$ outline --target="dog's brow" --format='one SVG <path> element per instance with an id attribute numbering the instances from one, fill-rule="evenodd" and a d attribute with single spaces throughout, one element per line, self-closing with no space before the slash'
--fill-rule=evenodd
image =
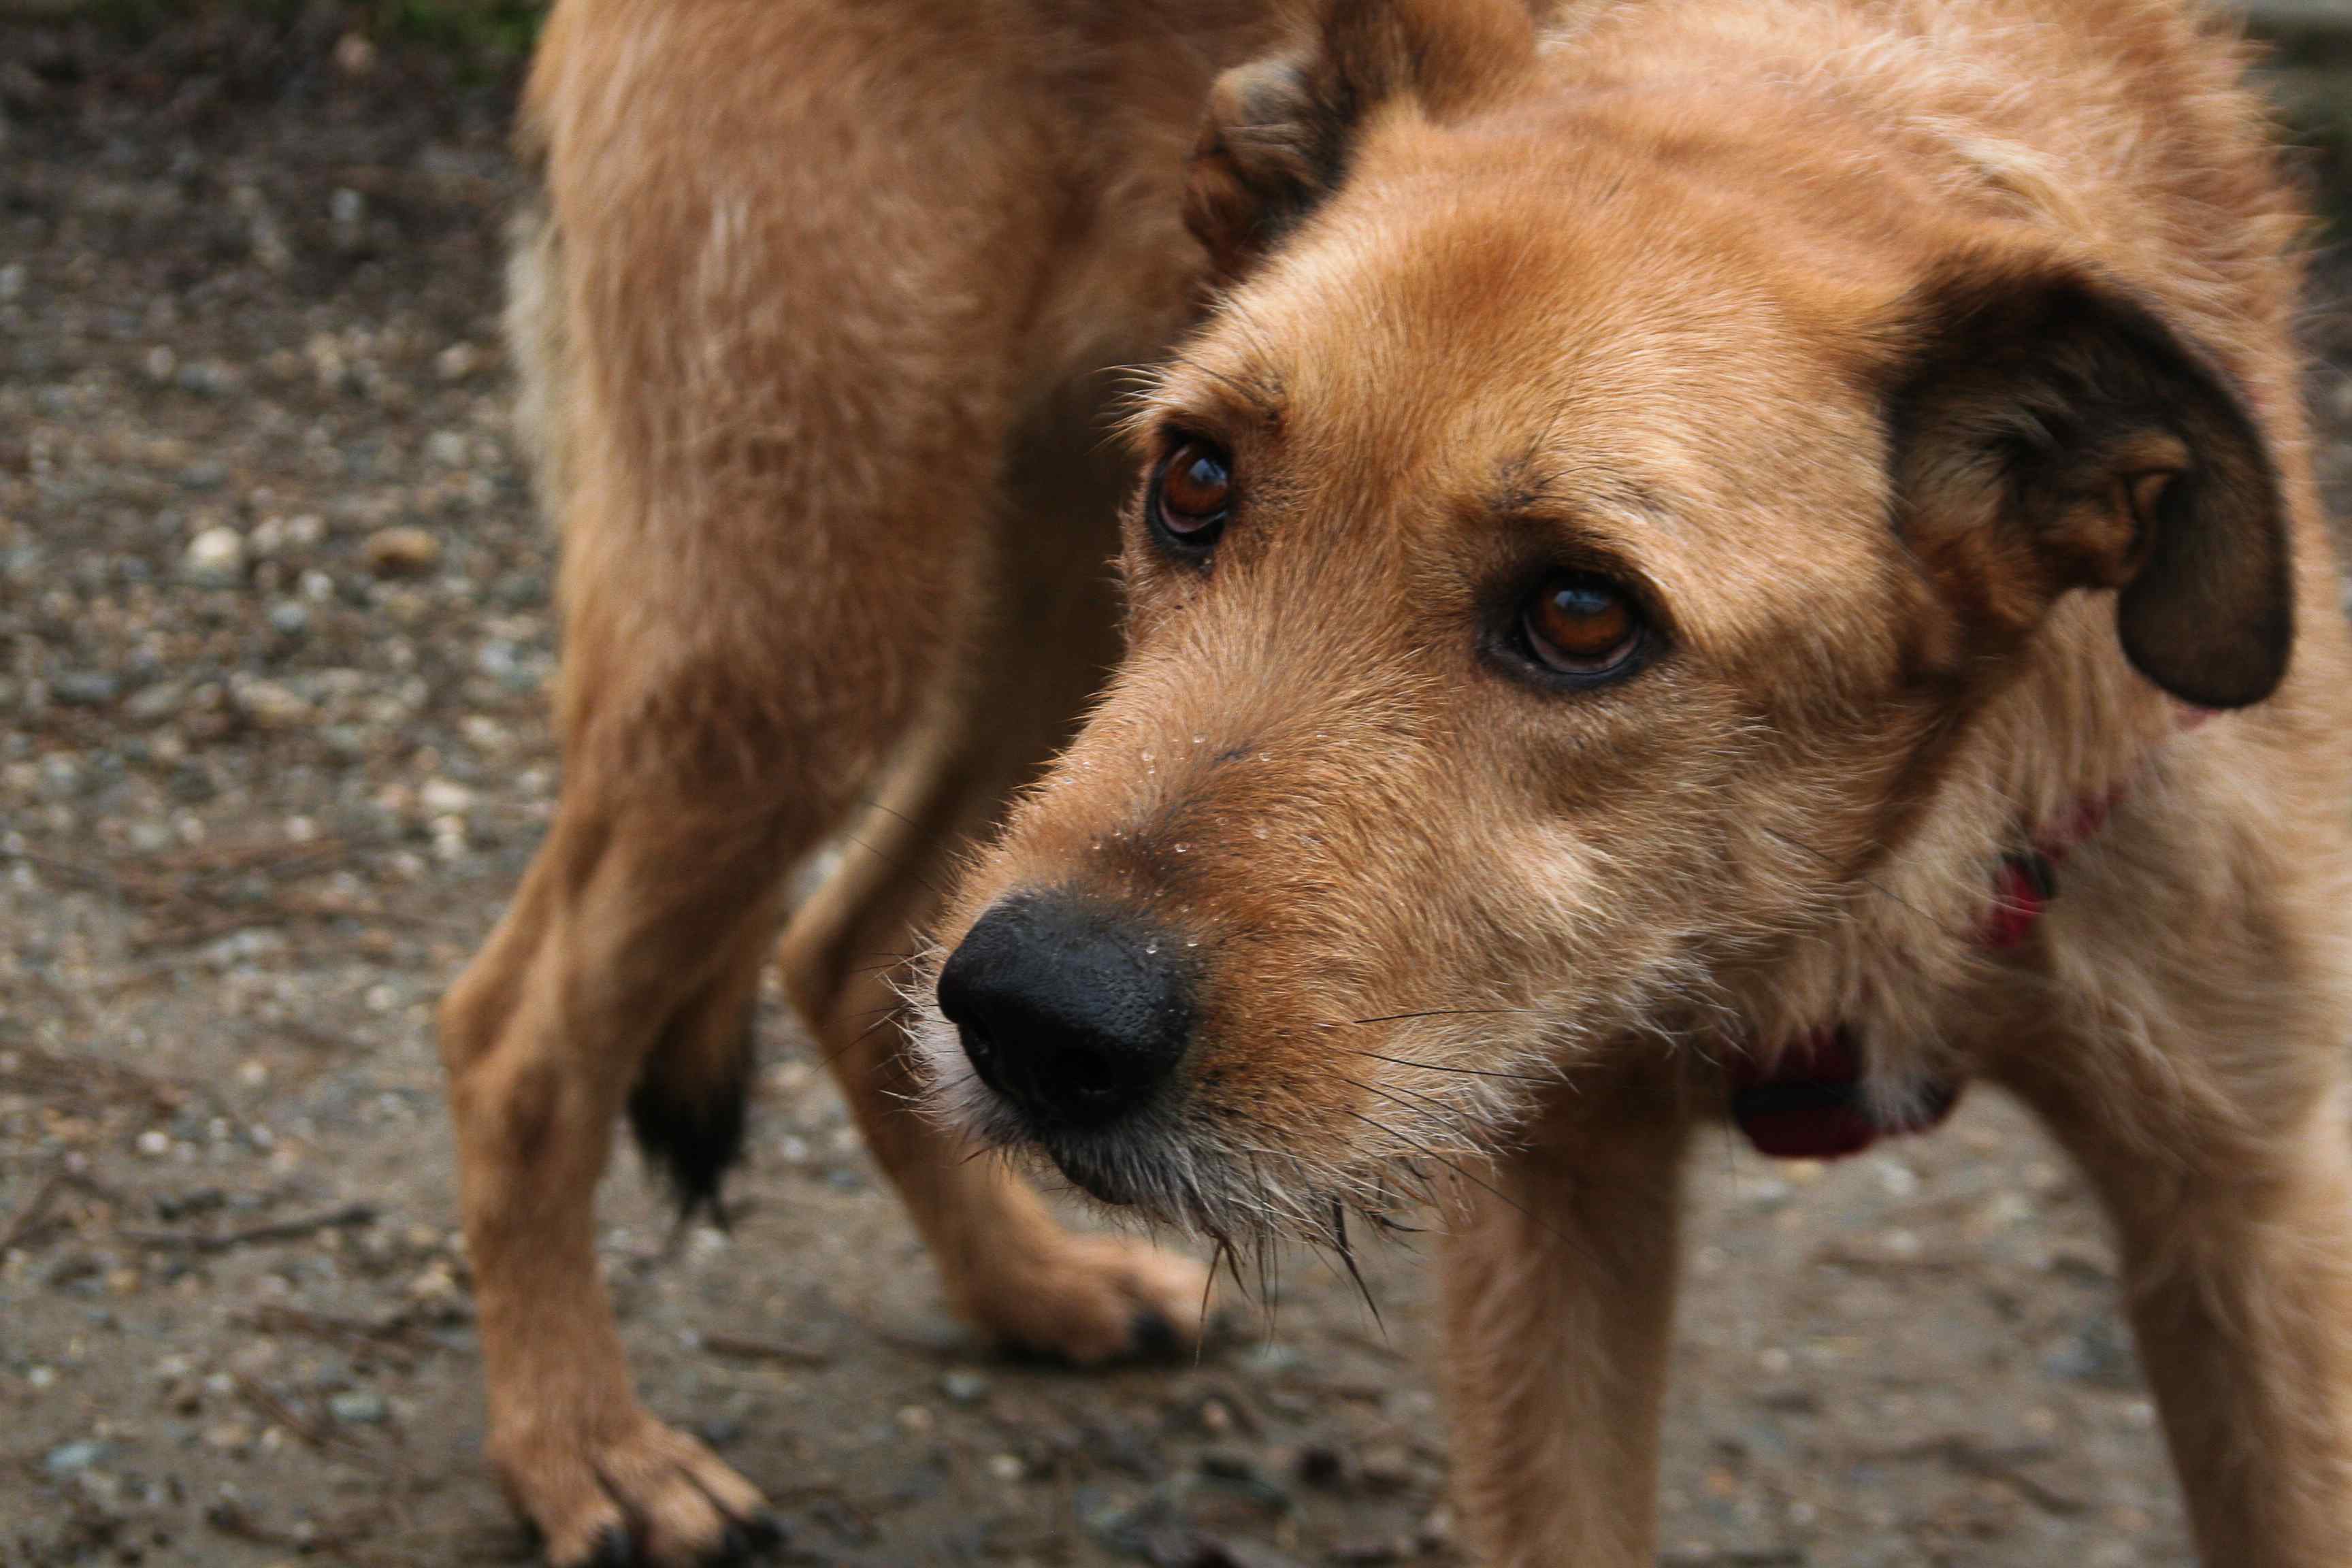
<path id="1" fill-rule="evenodd" d="M 1540 457 L 1528 456 L 1501 465 L 1487 489 L 1484 502 L 1492 515 L 1536 520 L 1575 520 L 1597 517 L 1609 521 L 1611 531 L 1622 531 L 1623 525 L 1674 524 L 1678 509 L 1655 489 L 1624 473 L 1580 465 L 1569 469 Z"/>
<path id="2" fill-rule="evenodd" d="M 1177 358 L 1158 371 L 1138 390 L 1120 423 L 1122 434 L 1130 441 L 1148 440 L 1159 426 L 1171 422 L 1275 426 L 1281 423 L 1283 405 L 1280 384 L 1270 378 L 1252 372 L 1228 372 L 1194 360 Z"/>

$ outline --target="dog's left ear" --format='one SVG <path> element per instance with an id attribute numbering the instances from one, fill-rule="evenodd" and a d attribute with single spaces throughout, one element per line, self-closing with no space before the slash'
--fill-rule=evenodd
<path id="1" fill-rule="evenodd" d="M 1535 27 L 1526 0 L 1311 0 L 1299 9 L 1301 42 L 1292 51 L 1232 68 L 1215 79 L 1188 173 L 1184 221 L 1209 253 L 1214 276 L 1222 281 L 1235 278 L 1339 183 L 1358 129 L 1374 110 L 1409 100 L 1435 120 L 1466 111 L 1535 59 Z"/>
<path id="2" fill-rule="evenodd" d="M 2261 432 L 2228 376 L 2126 291 L 2064 263 L 1978 258 L 1950 268 L 1910 301 L 1891 410 L 1895 492 L 1911 547 L 1978 617 L 2023 632 L 2068 588 L 2117 589 L 2117 628 L 2126 657 L 2158 686 L 2198 706 L 2231 709 L 2264 700 L 2284 677 L 2293 638 L 2293 584 L 2280 482 Z"/>

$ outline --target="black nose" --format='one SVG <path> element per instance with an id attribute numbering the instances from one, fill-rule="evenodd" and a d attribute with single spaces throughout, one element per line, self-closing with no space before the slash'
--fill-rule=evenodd
<path id="1" fill-rule="evenodd" d="M 1192 991 L 1179 942 L 1106 906 L 1057 895 L 1031 895 L 1001 901 L 983 914 L 946 963 L 937 987 L 940 1008 L 958 1027 L 965 1051 L 982 1081 L 1020 1108 L 1040 1132 L 1099 1126 L 1139 1109 L 1181 1060 L 1192 1023 Z"/>

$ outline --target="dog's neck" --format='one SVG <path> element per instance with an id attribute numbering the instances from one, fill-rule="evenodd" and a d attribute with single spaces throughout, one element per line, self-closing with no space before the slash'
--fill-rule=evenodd
<path id="1" fill-rule="evenodd" d="M 1898 1094 L 1872 1083 L 1873 1052 L 1867 1032 L 1844 1020 L 1801 1031 L 1793 1037 L 1733 1055 L 1728 1068 L 1733 1120 L 1759 1152 L 1780 1158 L 1832 1159 L 1862 1152 L 1882 1138 L 1925 1131 L 1940 1123 L 1957 1104 L 1967 1080 L 1958 1070 L 1914 1076 Z M 2011 845 L 1992 859 L 1983 915 L 1974 943 L 1986 956 L 2010 953 L 2026 948 L 2059 893 L 2061 868 L 2072 853 L 2096 837 L 2174 733 L 2197 728 L 2212 716 L 2208 710 L 2167 702 L 2172 727 L 2146 746 L 2131 767 L 2077 795 L 2066 807 L 2021 821 Z"/>
<path id="2" fill-rule="evenodd" d="M 2042 822 L 2023 836 L 2021 845 L 2000 857 L 1993 877 L 1991 903 L 1978 942 L 1986 950 L 1997 952 L 2023 947 L 2058 892 L 2058 869 L 2074 850 L 2095 837 L 2143 773 L 2154 765 L 2162 740 L 2148 749 L 2130 776 L 2077 797 L 2070 809 Z M 2197 729 L 2213 716 L 2212 710 L 2172 703 L 2177 732 Z"/>

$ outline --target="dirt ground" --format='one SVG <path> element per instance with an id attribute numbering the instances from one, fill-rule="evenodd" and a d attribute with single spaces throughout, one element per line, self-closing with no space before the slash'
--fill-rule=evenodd
<path id="1" fill-rule="evenodd" d="M 529 1548 L 479 1465 L 478 1373 L 429 1023 L 432 1001 L 494 917 L 546 821 L 556 778 L 541 691 L 553 658 L 549 549 L 509 438 L 498 322 L 508 86 L 301 24 L 271 30 L 188 25 L 134 44 L 92 29 L 0 29 L 0 1563 L 465 1564 L 523 1562 Z M 1270 1310 L 1241 1301 L 1199 1361 L 1088 1376 L 994 1360 L 943 1315 L 928 1266 L 781 1005 L 769 999 L 756 1131 L 733 1236 L 672 1226 L 631 1159 L 609 1186 L 602 1247 L 649 1404 L 712 1440 L 781 1505 L 798 1562 L 868 1564 L 1453 1564 L 1423 1256 L 1393 1245 L 1366 1258 L 1381 1320 L 1316 1258 L 1288 1257 Z M 2187 1564 L 2180 1513 L 2115 1309 L 2110 1250 L 2079 1187 L 2018 1112 L 1979 1093 L 1944 1133 L 1829 1169 L 1766 1163 L 1723 1137 L 1705 1149 L 1664 1481 L 1665 1561 L 1681 1568 Z M 2314 385 L 2340 482 L 2352 406 L 2326 369 Z M 2316 320 L 2315 343 L 2342 351 L 2352 334 Z"/>

